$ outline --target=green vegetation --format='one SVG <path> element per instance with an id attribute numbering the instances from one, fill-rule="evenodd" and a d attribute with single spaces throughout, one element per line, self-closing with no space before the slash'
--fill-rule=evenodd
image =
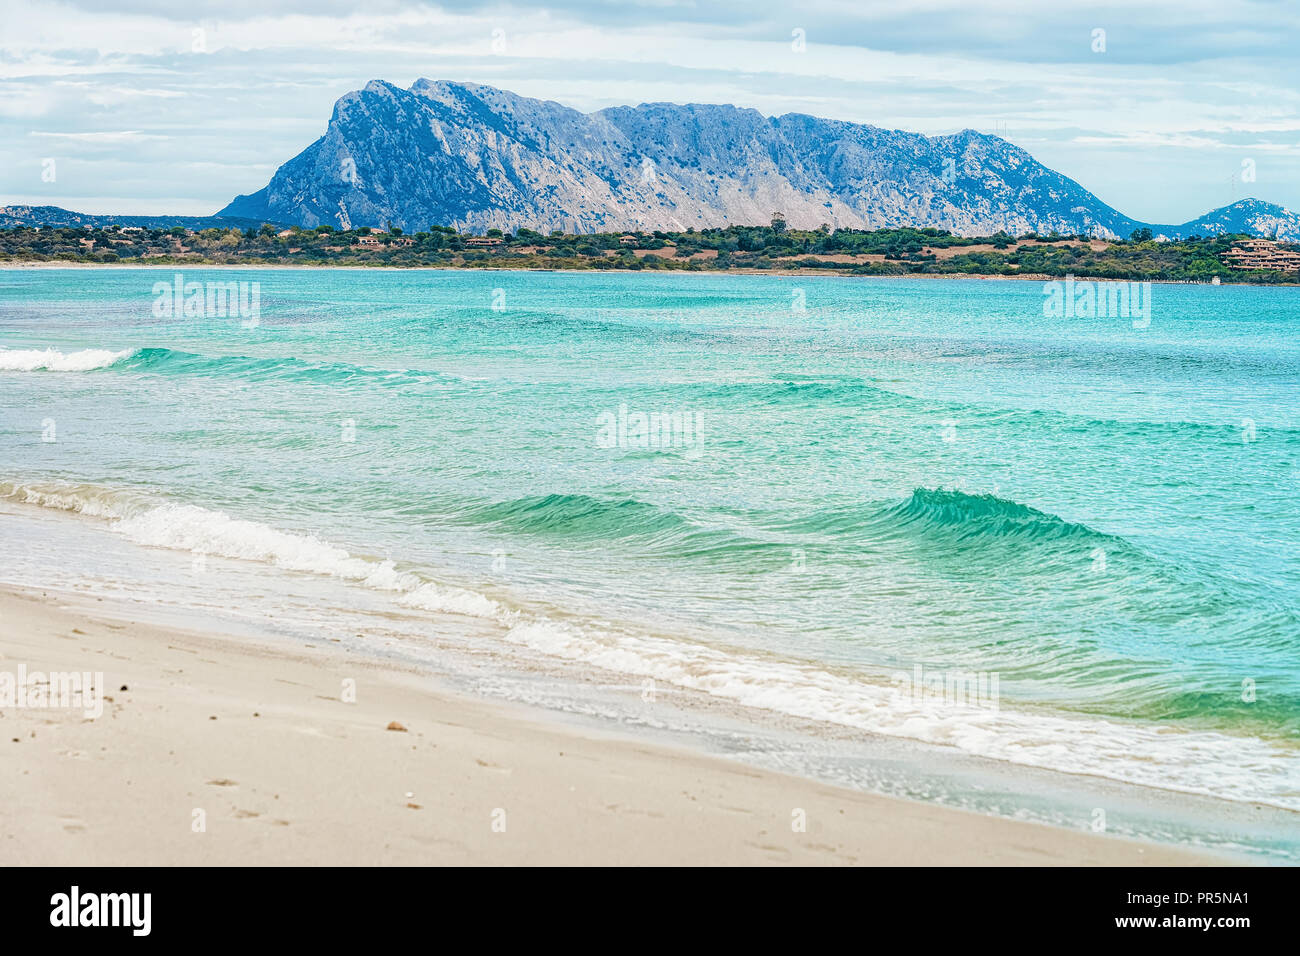
<path id="1" fill-rule="evenodd" d="M 1224 281 L 1291 284 L 1300 280 L 1296 272 L 1236 270 L 1225 264 L 1224 255 L 1241 235 L 1159 242 L 1142 230 L 1126 240 L 1104 242 L 1080 236 L 998 235 L 969 239 L 931 228 L 795 230 L 778 218 L 769 226 L 735 226 L 697 231 L 570 235 L 520 228 L 512 235 L 493 228 L 483 238 L 464 235 L 447 226 L 405 235 L 398 227 L 384 233 L 365 227 L 345 231 L 326 226 L 280 230 L 268 224 L 257 229 L 211 228 L 202 230 L 59 227 L 0 229 L 0 262 L 52 261 L 162 265 L 183 264 L 365 266 L 530 269 L 726 271 L 808 271 L 860 275 L 1076 276 L 1108 279 L 1208 281 L 1217 276 Z"/>

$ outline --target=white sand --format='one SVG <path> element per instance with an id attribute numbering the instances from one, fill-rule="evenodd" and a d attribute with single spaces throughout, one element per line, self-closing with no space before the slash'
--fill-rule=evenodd
<path id="1" fill-rule="evenodd" d="M 6 759 L 0 790 L 0 865 L 260 864 L 1193 864 L 1219 861 L 1207 855 L 860 793 L 689 752 L 555 724 L 533 711 L 431 689 L 429 680 L 349 657 L 332 648 L 299 648 L 113 620 L 85 601 L 72 607 L 34 592 L 0 591 L 0 670 L 103 671 L 110 698 L 97 721 L 71 710 L 3 708 L 0 735 Z M 356 680 L 356 703 L 339 700 L 346 678 Z M 791 826 L 798 810 L 806 815 L 806 833 Z M 195 810 L 203 811 L 204 832 L 195 832 Z M 398 720 L 407 732 L 385 729 Z"/>

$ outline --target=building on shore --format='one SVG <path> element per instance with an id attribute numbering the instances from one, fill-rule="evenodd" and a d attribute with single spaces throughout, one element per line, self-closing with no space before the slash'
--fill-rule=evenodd
<path id="1" fill-rule="evenodd" d="M 1261 270 L 1300 271 L 1300 252 L 1284 249 L 1276 242 L 1266 239 L 1249 239 L 1234 243 L 1231 249 L 1224 255 L 1230 267 L 1241 270 Z"/>

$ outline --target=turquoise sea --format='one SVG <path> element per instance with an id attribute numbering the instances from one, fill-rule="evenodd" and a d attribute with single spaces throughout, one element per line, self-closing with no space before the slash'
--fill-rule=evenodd
<path id="1" fill-rule="evenodd" d="M 82 590 L 98 587 L 180 605 L 185 585 L 19 532 L 16 514 L 66 512 L 122 544 L 181 553 L 231 588 L 212 604 L 238 609 L 242 587 L 264 617 L 311 628 L 393 627 L 410 646 L 460 620 L 481 658 L 494 648 L 667 693 L 674 689 L 848 734 L 912 740 L 984 759 L 1300 811 L 1300 295 L 1297 289 L 1155 285 L 1148 325 L 1125 317 L 1047 318 L 1041 282 L 810 277 L 347 270 L 182 270 L 182 283 L 256 282 L 256 315 L 170 314 L 156 305 L 178 270 L 0 270 L 0 497 L 9 509 L 5 581 Z M 311 581 L 311 601 L 275 607 L 279 580 Z M 978 700 L 953 695 L 969 674 Z"/>

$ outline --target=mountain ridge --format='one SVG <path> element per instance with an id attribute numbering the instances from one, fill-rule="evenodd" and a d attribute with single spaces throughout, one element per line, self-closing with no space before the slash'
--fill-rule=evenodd
<path id="1" fill-rule="evenodd" d="M 1244 200 L 1179 225 L 1154 225 L 1127 217 L 1066 176 L 1049 169 L 1013 143 L 972 130 L 936 137 L 796 113 L 768 117 L 756 110 L 724 104 L 645 103 L 584 113 L 551 100 L 537 100 L 482 84 L 420 79 L 407 89 L 377 79 L 337 100 L 324 136 L 280 167 L 263 190 L 234 199 L 219 215 L 271 218 L 304 226 L 398 225 L 410 232 L 444 224 L 468 232 L 528 228 L 576 233 L 628 230 L 675 230 L 765 223 L 777 212 L 793 227 L 874 228 L 908 225 L 944 228 L 962 236 L 1033 232 L 1125 237 L 1142 227 L 1167 238 L 1240 232 L 1300 239 L 1300 216 L 1260 200 Z"/>

